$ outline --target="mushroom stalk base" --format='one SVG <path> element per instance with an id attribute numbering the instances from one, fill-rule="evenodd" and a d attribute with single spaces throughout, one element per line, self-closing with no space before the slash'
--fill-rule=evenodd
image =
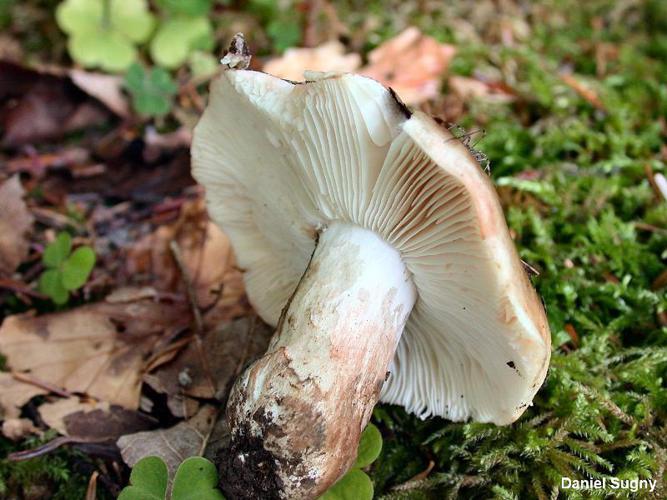
<path id="1" fill-rule="evenodd" d="M 373 232 L 349 224 L 335 223 L 322 233 L 310 264 L 283 313 L 267 354 L 249 367 L 234 385 L 227 408 L 227 414 L 232 431 L 230 451 L 221 460 L 221 486 L 231 498 L 274 498 L 309 499 L 318 497 L 346 472 L 355 460 L 360 434 L 367 423 L 378 399 L 406 321 L 416 300 L 415 288 L 398 252 Z"/>

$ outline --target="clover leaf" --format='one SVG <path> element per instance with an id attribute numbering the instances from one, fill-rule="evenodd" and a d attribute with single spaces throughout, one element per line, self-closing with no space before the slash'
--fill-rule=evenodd
<path id="1" fill-rule="evenodd" d="M 65 232 L 62 232 L 57 235 L 56 239 L 45 248 L 42 258 L 43 264 L 48 267 L 55 268 L 61 265 L 69 255 L 71 252 L 71 238 L 69 234 Z"/>
<path id="2" fill-rule="evenodd" d="M 321 496 L 319 500 L 372 500 L 374 492 L 373 483 L 367 474 L 359 469 L 351 469 L 348 473 Z"/>
<path id="3" fill-rule="evenodd" d="M 148 72 L 140 65 L 136 63 L 129 68 L 125 78 L 125 86 L 132 96 L 133 106 L 138 113 L 145 116 L 158 116 L 166 114 L 170 111 L 173 97 L 176 93 L 178 88 L 169 74 L 165 69 L 158 67 L 154 67 Z"/>
<path id="4" fill-rule="evenodd" d="M 68 300 L 70 291 L 76 290 L 85 284 L 95 264 L 96 257 L 93 249 L 87 246 L 82 246 L 71 252 L 72 243 L 70 234 L 62 232 L 45 248 L 42 258 L 42 262 L 46 269 L 40 277 L 38 285 L 40 291 L 51 298 L 53 302 L 59 305 L 65 304 Z"/>
<path id="5" fill-rule="evenodd" d="M 53 302 L 59 305 L 65 304 L 68 301 L 69 293 L 62 283 L 61 274 L 58 270 L 52 269 L 48 269 L 43 272 L 39 280 L 39 290 L 43 293 L 51 298 Z"/>
<path id="6" fill-rule="evenodd" d="M 206 17 L 178 16 L 164 20 L 160 26 L 150 45 L 150 53 L 154 62 L 168 69 L 176 68 L 185 62 L 191 53 L 198 50 L 210 50 L 214 43 L 212 26 Z"/>
<path id="7" fill-rule="evenodd" d="M 217 489 L 218 477 L 216 467 L 207 459 L 200 457 L 190 457 L 181 463 L 176 473 L 172 490 L 172 500 L 220 500 L 224 498 L 221 492 Z"/>
<path id="8" fill-rule="evenodd" d="M 56 9 L 56 19 L 60 28 L 69 35 L 68 50 L 72 58 L 85 67 L 98 67 L 111 72 L 119 72 L 128 68 L 137 57 L 137 51 L 135 45 L 147 41 L 153 30 L 155 22 L 153 15 L 149 12 L 146 0 L 65 0 Z"/>
<path id="9" fill-rule="evenodd" d="M 372 500 L 374 492 L 373 484 L 370 478 L 361 468 L 366 467 L 376 460 L 380 453 L 382 448 L 382 437 L 380 432 L 375 425 L 369 423 L 363 432 L 359 443 L 356 461 L 351 470 L 320 497 L 320 500 Z"/>
<path id="10" fill-rule="evenodd" d="M 171 492 L 170 500 L 224 500 L 224 496 L 217 488 L 218 476 L 215 466 L 207 459 L 200 457 L 190 457 L 181 463 L 175 475 Z M 142 459 L 134 465 L 130 478 L 130 485 L 123 489 L 118 497 L 118 500 L 166 500 L 167 496 L 168 473 L 167 466 L 160 457 L 150 456 Z"/>
<path id="11" fill-rule="evenodd" d="M 359 443 L 356 462 L 353 467 L 362 469 L 375 461 L 381 453 L 382 445 L 382 437 L 380 432 L 376 426 L 369 423 L 363 432 Z"/>
<path id="12" fill-rule="evenodd" d="M 150 456 L 142 459 L 136 463 L 132 470 L 130 477 L 130 486 L 123 489 L 118 497 L 118 500 L 164 500 L 166 494 L 168 482 L 168 470 L 166 465 L 160 457 Z"/>
<path id="13" fill-rule="evenodd" d="M 209 77 L 215 73 L 220 67 L 219 59 L 218 59 L 209 53 L 202 51 L 194 51 L 187 60 L 193 77 Z"/>
<path id="14" fill-rule="evenodd" d="M 186 1 L 180 0 L 157 0 L 157 5 L 164 11 L 172 15 L 181 15 L 194 17 L 207 15 L 211 5 L 211 0 L 190 0 Z"/>

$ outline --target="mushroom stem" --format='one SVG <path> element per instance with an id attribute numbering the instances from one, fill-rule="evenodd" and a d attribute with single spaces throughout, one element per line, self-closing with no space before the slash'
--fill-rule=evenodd
<path id="1" fill-rule="evenodd" d="M 367 422 L 378 399 L 406 321 L 416 300 L 415 288 L 399 253 L 375 233 L 350 224 L 335 223 L 322 232 L 311 261 L 283 314 L 267 354 L 250 366 L 235 384 L 226 410 L 232 430 L 231 450 L 221 465 L 221 486 L 231 498 L 316 498 L 341 477 L 354 462 L 360 435 Z"/>

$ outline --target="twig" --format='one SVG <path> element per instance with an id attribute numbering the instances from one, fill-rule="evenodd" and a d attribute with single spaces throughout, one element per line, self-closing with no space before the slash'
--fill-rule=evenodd
<path id="1" fill-rule="evenodd" d="M 650 224 L 639 222 L 635 222 L 634 224 L 635 228 L 636 228 L 643 231 L 651 232 L 655 232 L 661 234 L 667 234 L 667 229 L 661 228 Z"/>
<path id="2" fill-rule="evenodd" d="M 201 359 L 205 374 L 214 394 L 216 392 L 217 386 L 213 378 L 206 354 L 204 350 L 202 337 L 203 333 L 203 322 L 200 310 L 197 301 L 193 284 L 188 271 L 184 263 L 178 243 L 173 239 L 169 245 L 186 287 L 186 291 L 192 311 L 194 319 L 194 328 L 195 332 L 194 340 L 198 354 Z"/>
<path id="3" fill-rule="evenodd" d="M 435 462 L 432 460 L 430 460 L 428 465 L 426 469 L 416 475 L 407 481 L 409 483 L 414 481 L 414 482 L 423 480 L 427 478 L 435 466 Z"/>
<path id="4" fill-rule="evenodd" d="M 33 290 L 29 288 L 29 286 L 19 281 L 8 278 L 0 278 L 0 287 L 17 293 L 25 294 L 25 295 L 40 299 L 48 299 L 48 296 Z"/>
<path id="5" fill-rule="evenodd" d="M 97 479 L 99 475 L 99 471 L 93 471 L 89 480 L 89 481 L 85 497 L 85 500 L 96 500 L 97 496 Z"/>
<path id="6" fill-rule="evenodd" d="M 200 310 L 197 303 L 195 292 L 189 273 L 184 263 L 181 251 L 178 243 L 174 240 L 172 240 L 169 245 L 175 261 L 178 267 L 186 287 L 186 291 L 193 315 L 194 321 L 195 333 L 200 336 L 203 331 L 203 323 Z"/>
<path id="7" fill-rule="evenodd" d="M 217 409 L 212 416 L 211 423 L 207 433 L 202 436 L 202 443 L 201 443 L 198 455 L 203 456 L 212 434 L 219 417 L 220 411 L 221 410 Z"/>
<path id="8" fill-rule="evenodd" d="M 36 448 L 11 453 L 7 455 L 7 459 L 11 461 L 22 461 L 41 456 L 50 452 L 66 444 L 79 442 L 76 439 L 65 436 L 60 436 Z"/>
<path id="9" fill-rule="evenodd" d="M 248 357 L 251 342 L 252 334 L 256 326 L 256 318 L 254 315 L 249 318 L 247 331 L 246 334 L 246 340 L 243 353 L 237 364 L 234 375 L 235 380 L 240 374 L 243 368 Z"/>
<path id="10" fill-rule="evenodd" d="M 13 378 L 19 381 L 30 384 L 36 386 L 63 397 L 72 397 L 73 393 L 70 392 L 47 382 L 37 379 L 27 374 L 19 372 L 13 371 L 12 370 L 11 374 Z"/>
<path id="11" fill-rule="evenodd" d="M 602 111 L 606 111 L 605 107 L 595 91 L 579 81 L 572 75 L 567 73 L 564 73 L 559 76 L 561 80 L 581 97 L 598 110 Z"/>

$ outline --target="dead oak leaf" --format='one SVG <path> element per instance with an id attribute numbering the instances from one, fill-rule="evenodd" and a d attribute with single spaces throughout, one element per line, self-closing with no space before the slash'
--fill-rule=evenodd
<path id="1" fill-rule="evenodd" d="M 142 413 L 105 402 L 98 402 L 91 400 L 82 400 L 78 397 L 74 396 L 69 398 L 59 399 L 53 402 L 42 404 L 38 410 L 43 421 L 51 428 L 56 430 L 61 434 L 83 442 L 91 442 L 114 441 L 123 435 L 146 430 L 154 426 L 157 422 L 152 418 Z"/>
<path id="2" fill-rule="evenodd" d="M 266 350 L 273 331 L 270 327 L 257 319 L 246 317 L 223 325 L 206 333 L 200 344 L 197 339 L 193 339 L 184 350 L 178 353 L 174 360 L 160 367 L 152 373 L 144 376 L 145 382 L 158 392 L 167 394 L 169 407 L 176 416 L 185 416 L 183 405 L 188 403 L 190 398 L 214 399 L 225 401 L 232 383 L 247 364 L 261 356 Z"/>
<path id="3" fill-rule="evenodd" d="M 150 285 L 159 291 L 170 291 L 183 290 L 183 280 L 169 247 L 171 241 L 176 241 L 181 251 L 184 265 L 194 286 L 198 304 L 202 308 L 208 308 L 215 305 L 218 320 L 227 319 L 248 313 L 250 309 L 246 302 L 242 274 L 236 267 L 235 259 L 228 236 L 208 219 L 203 198 L 198 198 L 183 204 L 178 220 L 171 224 L 161 226 L 134 244 L 127 252 L 127 271 L 129 275 L 148 277 Z M 223 293 L 219 297 L 220 287 Z"/>
<path id="4" fill-rule="evenodd" d="M 284 56 L 268 61 L 262 70 L 272 75 L 294 81 L 304 81 L 304 71 L 338 72 L 354 72 L 361 64 L 361 58 L 357 53 L 345 54 L 345 48 L 339 41 L 329 41 L 315 48 L 291 48 L 286 50 Z"/>
<path id="5" fill-rule="evenodd" d="M 40 430 L 36 428 L 31 420 L 26 418 L 10 418 L 2 421 L 2 435 L 13 441 L 18 441 L 30 434 L 41 434 Z"/>
<path id="6" fill-rule="evenodd" d="M 503 85 L 495 84 L 495 85 L 473 78 L 465 77 L 457 75 L 452 75 L 448 80 L 448 86 L 452 93 L 464 101 L 469 101 L 475 99 L 483 100 L 488 102 L 503 103 L 509 102 L 516 100 L 516 96 L 509 92 Z"/>
<path id="7" fill-rule="evenodd" d="M 27 257 L 29 249 L 28 235 L 32 229 L 34 219 L 23 200 L 24 192 L 18 174 L 0 184 L 0 232 L 1 236 L 0 241 L 0 276 L 10 276 L 22 261 Z"/>
<path id="8" fill-rule="evenodd" d="M 120 449 L 122 457 L 126 464 L 132 467 L 141 459 L 148 456 L 157 456 L 163 459 L 168 466 L 170 478 L 174 475 L 179 464 L 188 457 L 203 455 L 216 422 L 220 410 L 209 405 L 201 408 L 197 414 L 190 419 L 167 429 L 140 432 L 123 436 L 117 440 L 117 444 Z"/>
<path id="9" fill-rule="evenodd" d="M 78 69 L 71 69 L 68 73 L 71 80 L 76 86 L 105 105 L 113 112 L 117 115 L 123 118 L 128 118 L 131 114 L 128 102 L 122 91 L 123 81 L 121 77 L 99 73 L 89 72 Z"/>
<path id="10" fill-rule="evenodd" d="M 0 418 L 7 418 L 18 417 L 20 413 L 20 409 L 31 399 L 36 396 L 47 394 L 46 390 L 35 385 L 20 381 L 14 378 L 10 373 L 0 372 Z"/>
<path id="11" fill-rule="evenodd" d="M 100 302 L 68 311 L 33 317 L 26 315 L 7 316 L 0 330 L 0 350 L 7 358 L 8 367 L 19 372 L 28 372 L 34 377 L 74 393 L 80 393 L 135 410 L 139 404 L 141 377 L 145 361 L 159 337 L 167 329 L 185 325 L 189 320 L 188 312 L 181 305 L 158 303 L 147 299 L 129 303 L 114 303 Z"/>
<path id="12" fill-rule="evenodd" d="M 439 93 L 440 81 L 456 51 L 453 45 L 443 44 L 431 37 L 425 35 L 414 27 L 410 27 L 395 37 L 385 42 L 369 53 L 369 64 L 360 70 L 361 74 L 375 79 L 387 86 L 391 87 L 406 104 L 415 105 L 436 97 Z"/>

